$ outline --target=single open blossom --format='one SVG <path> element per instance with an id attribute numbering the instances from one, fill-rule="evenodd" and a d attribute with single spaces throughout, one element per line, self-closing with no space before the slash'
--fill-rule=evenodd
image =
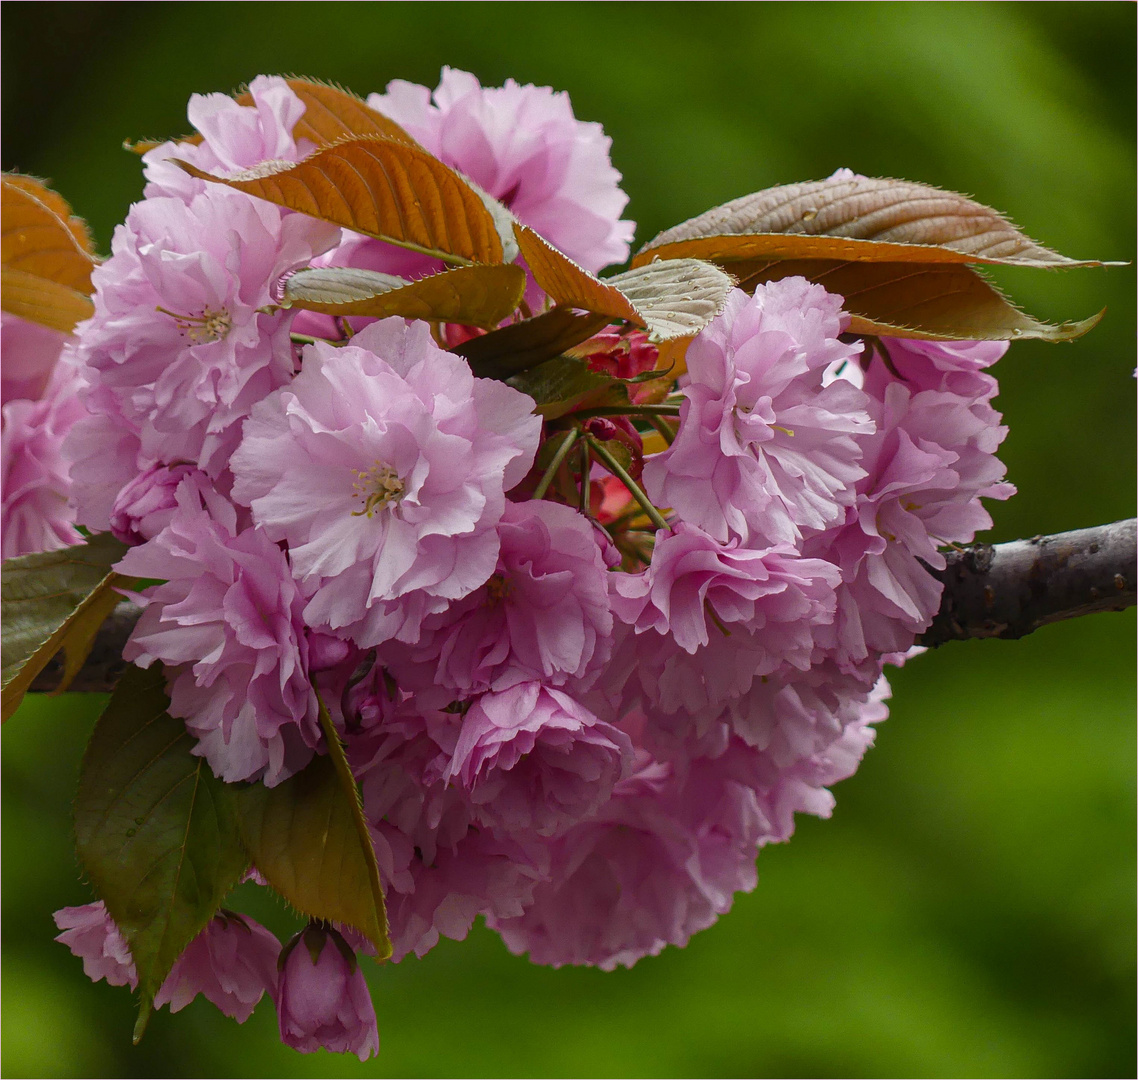
<path id="1" fill-rule="evenodd" d="M 272 288 L 286 271 L 306 263 L 335 242 L 339 230 L 302 214 L 282 215 L 274 205 L 213 184 L 187 203 L 175 198 L 151 198 L 135 205 L 114 235 L 111 258 L 93 271 L 95 316 L 81 328 L 82 351 L 88 371 L 90 411 L 107 411 L 109 395 L 118 413 L 139 430 L 141 456 L 148 464 L 190 462 L 219 477 L 240 436 L 240 424 L 255 403 L 292 377 L 295 362 L 289 332 L 292 313 L 265 314 L 257 310 L 273 302 Z"/>
<path id="2" fill-rule="evenodd" d="M 178 507 L 169 524 L 154 538 L 128 552 L 117 568 L 125 574 L 165 581 L 147 591 L 145 609 L 124 650 L 124 658 L 145 668 L 157 660 L 166 665 L 172 715 L 186 719 L 188 731 L 199 740 L 195 751 L 205 756 L 216 775 L 227 782 L 257 778 L 272 787 L 307 763 L 321 738 L 315 696 L 307 675 L 307 646 L 301 614 L 303 604 L 282 551 L 257 529 L 238 529 L 236 510 L 196 475 L 183 479 L 176 492 Z"/>
<path id="3" fill-rule="evenodd" d="M 424 616 L 438 612 L 483 584 L 494 572 L 499 553 L 498 524 L 505 507 L 504 492 L 520 481 L 532 464 L 541 425 L 529 397 L 499 382 L 474 378 L 463 360 L 436 347 L 425 324 L 388 319 L 368 327 L 342 348 L 320 345 L 305 350 L 304 368 L 295 380 L 256 407 L 232 462 L 235 499 L 251 507 L 255 521 L 272 540 L 288 542 L 293 570 L 310 598 L 304 617 L 310 626 L 327 626 L 367 647 L 395 637 L 415 642 Z"/>
<path id="4" fill-rule="evenodd" d="M 69 506 L 70 478 L 64 444 L 69 431 L 86 413 L 77 396 L 80 379 L 76 366 L 64 358 L 55 365 L 39 400 L 13 399 L 0 406 L 0 447 L 2 451 L 2 552 L 4 558 L 56 549 L 81 542 L 81 537 L 75 528 L 75 510 Z M 5 344 L 4 363 L 9 355 Z"/>
<path id="5" fill-rule="evenodd" d="M 507 502 L 498 528 L 500 547 L 496 569 L 487 582 L 443 611 L 424 620 L 419 643 L 407 651 L 407 662 L 392 661 L 391 671 L 405 688 L 413 688 L 425 699 L 435 690 L 445 706 L 452 699 L 535 679 L 552 686 L 586 683 L 607 658 L 613 622 L 610 609 L 609 578 L 598 533 L 578 512 L 566 506 L 540 500 L 522 503 Z"/>
<path id="6" fill-rule="evenodd" d="M 249 84 L 250 105 L 242 105 L 225 93 L 192 94 L 187 109 L 188 121 L 202 137 L 200 143 L 168 141 L 148 151 L 143 157 L 148 182 L 144 195 L 149 199 L 165 196 L 179 197 L 188 202 L 206 188 L 207 182 L 192 177 L 169 159 L 181 159 L 210 174 L 229 176 L 268 161 L 296 161 L 315 148 L 306 140 L 296 141 L 292 130 L 305 111 L 305 105 L 282 77 L 260 75 Z"/>
<path id="7" fill-rule="evenodd" d="M 243 1024 L 266 992 L 275 995 L 277 987 L 277 960 L 281 945 L 272 933 L 249 917 L 223 911 L 214 917 L 187 947 L 176 962 L 154 998 L 155 1009 L 168 1004 L 172 1013 L 185 1007 L 200 993 L 224 1013 Z"/>
<path id="8" fill-rule="evenodd" d="M 68 947 L 74 955 L 82 959 L 85 975 L 94 982 L 104 978 L 111 986 L 129 985 L 132 991 L 138 988 L 137 972 L 126 941 L 107 911 L 102 900 L 95 903 L 60 909 L 53 914 L 56 925 L 62 932 L 55 939 Z"/>
<path id="9" fill-rule="evenodd" d="M 379 1039 L 374 1008 L 367 985 L 354 952 L 337 931 L 329 927 L 312 924 L 290 941 L 283 950 L 276 999 L 281 1038 L 285 1044 L 301 1052 L 310 1053 L 319 1049 L 355 1053 L 362 1062 L 379 1051 Z"/>
<path id="10" fill-rule="evenodd" d="M 602 722 L 564 692 L 531 681 L 480 696 L 463 715 L 452 754 L 442 777 L 466 790 L 479 821 L 510 834 L 553 835 L 596 811 L 604 804 L 631 761 L 632 748 L 626 736 L 612 725 Z"/>
<path id="11" fill-rule="evenodd" d="M 867 475 L 857 483 L 856 499 L 843 524 L 807 540 L 806 552 L 832 560 L 843 572 L 831 651 L 846 666 L 864 661 L 870 654 L 905 651 L 938 611 L 943 585 L 927 569 L 945 567 L 940 545 L 971 542 L 976 532 L 992 524 L 980 498 L 1007 499 L 1015 489 L 1003 480 L 1005 468 L 995 454 L 1007 431 L 988 399 L 995 390 L 976 374 L 964 385 L 981 393 L 978 398 L 937 389 L 916 392 L 888 374 L 877 360 L 867 373 L 866 388 L 871 392 L 877 432 L 865 442 Z"/>
<path id="12" fill-rule="evenodd" d="M 697 335 L 686 352 L 688 375 L 678 432 L 671 447 L 645 461 L 644 476 L 647 491 L 660 506 L 670 506 L 682 520 L 699 526 L 722 542 L 733 536 L 758 543 L 797 542 L 805 528 L 818 529 L 840 521 L 853 496 L 853 483 L 863 475 L 859 438 L 873 431 L 865 395 L 843 379 L 823 387 L 822 377 L 827 368 L 858 353 L 861 346 L 839 342 L 841 299 L 799 277 L 758 285 L 753 297 L 733 289 L 722 313 Z"/>
<path id="13" fill-rule="evenodd" d="M 505 205 L 517 217 L 590 272 L 627 260 L 635 223 L 619 219 L 629 199 L 619 187 L 620 173 L 612 166 L 609 155 L 611 141 L 599 124 L 576 120 L 567 93 L 509 81 L 501 88 L 483 88 L 472 74 L 444 66 L 439 85 L 434 91 L 399 79 L 388 84 L 385 93 L 369 95 L 368 105 L 399 123 L 417 141 L 446 164 L 456 168 Z"/>

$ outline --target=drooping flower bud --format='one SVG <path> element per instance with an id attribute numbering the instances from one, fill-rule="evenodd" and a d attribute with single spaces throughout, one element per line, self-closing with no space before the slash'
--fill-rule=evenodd
<path id="1" fill-rule="evenodd" d="M 336 1052 L 353 1052 L 363 1061 L 379 1050 L 379 1041 L 375 1013 L 366 982 L 352 949 L 336 930 L 312 921 L 305 930 L 295 936 L 281 952 L 276 1000 L 282 1041 L 298 1051 L 308 1053 L 323 1048 Z"/>

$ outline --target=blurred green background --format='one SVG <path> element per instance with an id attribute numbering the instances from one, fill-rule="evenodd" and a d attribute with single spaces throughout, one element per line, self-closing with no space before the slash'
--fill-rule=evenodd
<path id="1" fill-rule="evenodd" d="M 763 851 L 759 887 L 713 928 L 630 971 L 544 970 L 512 956 L 485 929 L 394 967 L 369 969 L 383 1040 L 379 1060 L 297 1055 L 279 1045 L 268 1001 L 240 1028 L 200 999 L 179 1015 L 157 1014 L 141 1047 L 131 1048 L 132 999 L 124 989 L 87 983 L 75 958 L 53 941 L 52 909 L 91 900 L 71 853 L 69 810 L 82 745 L 102 704 L 98 698 L 30 699 L 3 732 L 3 1075 L 8 1076 L 847 1076 L 1134 1076 L 1134 620 L 1132 612 L 1057 625 L 1021 642 L 955 643 L 895 674 L 893 713 L 857 776 L 841 785 L 832 821 L 803 820 L 792 844 Z M 824 177 L 840 166 L 962 190 L 1006 212 L 1032 236 L 1071 256 L 1131 260 L 1135 254 L 1135 5 L 1128 3 L 665 4 L 7 3 L 3 10 L 3 166 L 50 177 L 93 226 L 102 250 L 141 186 L 138 161 L 118 148 L 124 138 L 184 133 L 189 93 L 231 89 L 261 72 L 313 74 L 367 93 L 398 77 L 434 86 L 443 63 L 471 70 L 488 86 L 510 78 L 569 90 L 578 117 L 605 124 L 642 239 L 724 200 L 774 184 Z M 1035 315 L 1064 320 L 1109 307 L 1104 324 L 1074 345 L 1017 344 L 998 369 L 1010 435 L 1003 454 L 1020 496 L 994 508 L 996 540 L 1105 522 L 1134 514 L 1134 268 L 1053 273 L 1004 272 L 999 279 Z M 289 913 L 249 897 L 253 912 L 282 934 L 294 924 Z"/>

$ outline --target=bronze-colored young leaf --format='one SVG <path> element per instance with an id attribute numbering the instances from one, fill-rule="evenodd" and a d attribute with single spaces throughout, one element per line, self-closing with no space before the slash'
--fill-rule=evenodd
<path id="1" fill-rule="evenodd" d="M 373 271 L 346 267 L 311 268 L 298 271 L 286 280 L 283 292 L 284 305 L 335 315 L 384 317 L 394 316 L 491 328 L 496 326 L 517 309 L 525 290 L 526 274 L 520 266 L 512 264 L 459 267 L 413 281 Z"/>
<path id="2" fill-rule="evenodd" d="M 61 648 L 65 650 L 65 687 L 88 654 L 96 632 L 120 599 L 114 588 L 133 585 L 133 579 L 122 578 L 112 572 L 110 567 L 122 557 L 127 547 L 109 534 L 99 534 L 86 543 L 55 551 L 5 559 L 0 576 L 0 607 L 2 611 L 2 713 L 4 721 L 14 712 L 36 676 Z"/>
<path id="3" fill-rule="evenodd" d="M 271 789 L 256 783 L 237 793 L 240 833 L 258 871 L 293 907 L 307 916 L 352 925 L 374 943 L 381 961 L 392 954 L 377 865 L 357 789 L 335 731 L 321 703 L 321 715 L 330 753 L 316 757 L 301 771 Z"/>
<path id="4" fill-rule="evenodd" d="M 742 286 L 751 292 L 757 283 L 799 275 L 822 284 L 830 292 L 844 296 L 844 309 L 852 314 L 849 332 L 939 340 L 1015 340 L 1038 339 L 1055 342 L 1075 339 L 1098 323 L 1102 313 L 1085 320 L 1054 325 L 1039 321 L 1014 306 L 994 286 L 972 268 L 959 264 L 857 263 L 828 260 L 779 260 L 732 264 Z"/>
<path id="5" fill-rule="evenodd" d="M 287 84 L 305 105 L 305 112 L 295 126 L 292 133 L 295 139 L 308 139 L 318 147 L 331 144 L 345 137 L 379 136 L 417 145 L 416 141 L 397 123 L 373 109 L 363 100 L 348 90 L 309 78 L 293 77 L 286 79 Z M 242 105 L 253 105 L 253 99 L 248 90 L 236 95 L 236 101 Z"/>
<path id="6" fill-rule="evenodd" d="M 583 360 L 562 356 L 558 356 L 507 379 L 508 384 L 532 397 L 536 404 L 535 412 L 547 419 L 554 419 L 579 409 L 629 405 L 628 393 L 624 384 L 608 375 L 592 371 Z"/>
<path id="7" fill-rule="evenodd" d="M 8 174 L 3 177 L 0 199 L 0 303 L 7 312 L 68 333 L 77 322 L 91 315 L 91 272 L 96 264 L 85 225 L 70 213 L 70 208 L 61 197 L 30 177 Z"/>
<path id="8" fill-rule="evenodd" d="M 462 177 L 418 146 L 385 137 L 359 137 L 324 146 L 299 163 L 269 162 L 231 177 L 215 177 L 181 160 L 177 163 L 191 175 L 240 190 L 273 203 L 454 264 L 502 263 L 503 249 L 494 218 L 481 197 Z"/>
<path id="9" fill-rule="evenodd" d="M 699 257 L 720 263 L 763 258 L 812 258 L 896 262 L 975 262 L 1052 268 L 1107 265 L 1093 260 L 1071 260 L 1033 241 L 999 213 L 965 196 L 909 181 L 836 174 L 826 180 L 775 187 L 738 198 L 658 234 L 637 253 L 632 266 L 641 266 L 657 258 Z"/>
<path id="10" fill-rule="evenodd" d="M 52 189 L 44 182 L 33 176 L 12 172 L 4 174 L 4 184 L 23 191 L 40 201 L 49 210 L 64 222 L 74 237 L 76 242 L 83 251 L 97 259 L 93 238 L 88 225 L 83 219 L 74 214 L 71 206 L 60 194 Z"/>
<path id="11" fill-rule="evenodd" d="M 575 311 L 566 307 L 555 307 L 549 311 L 528 320 L 506 326 L 458 345 L 451 350 L 466 358 L 476 376 L 499 379 L 506 379 L 554 357 L 592 336 L 609 323 L 607 316 Z"/>
<path id="12" fill-rule="evenodd" d="M 710 263 L 687 259 L 656 263 L 602 280 L 587 272 L 529 228 L 515 223 L 514 230 L 520 250 L 537 282 L 557 305 L 574 308 L 625 321 L 648 330 L 653 339 L 658 341 L 697 333 L 720 311 L 732 284 L 732 278 Z"/>
<path id="13" fill-rule="evenodd" d="M 204 759 L 191 753 L 196 744 L 182 721 L 169 716 L 163 669 L 157 664 L 148 670 L 128 667 L 95 728 L 82 763 L 75 805 L 77 853 L 86 874 L 128 943 L 139 979 L 140 1009 L 134 1040 L 140 1039 L 151 1011 L 153 997 L 179 955 L 215 914 L 227 892 L 238 883 L 250 863 L 236 828 L 235 788 L 216 779 Z"/>
<path id="14" fill-rule="evenodd" d="M 26 271 L 4 268 L 0 271 L 0 306 L 11 314 L 65 333 L 71 332 L 77 323 L 91 317 L 95 308 L 90 298 L 83 293 Z"/>

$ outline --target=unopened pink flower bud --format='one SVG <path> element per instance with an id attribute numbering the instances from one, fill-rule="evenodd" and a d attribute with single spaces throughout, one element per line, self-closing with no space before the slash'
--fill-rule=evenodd
<path id="1" fill-rule="evenodd" d="M 287 944 L 281 954 L 276 1000 L 282 1041 L 298 1051 L 308 1053 L 323 1048 L 336 1052 L 353 1052 L 363 1061 L 379 1051 L 379 1041 L 375 1013 L 366 982 L 351 948 L 340 933 L 314 921 Z"/>

